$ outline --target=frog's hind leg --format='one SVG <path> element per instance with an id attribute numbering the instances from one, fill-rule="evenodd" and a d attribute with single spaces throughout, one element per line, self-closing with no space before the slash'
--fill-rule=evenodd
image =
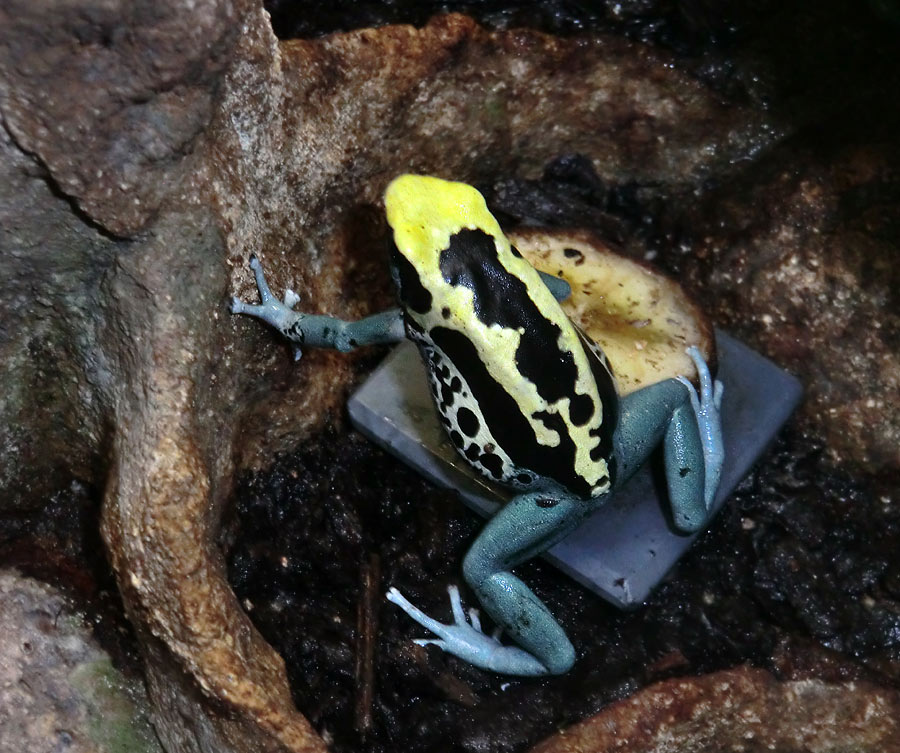
<path id="1" fill-rule="evenodd" d="M 393 588 L 388 597 L 439 638 L 419 642 L 434 643 L 444 650 L 485 669 L 506 674 L 531 676 L 564 673 L 573 665 L 575 657 L 574 650 L 563 630 L 540 600 L 510 569 L 544 551 L 573 530 L 593 507 L 593 503 L 563 494 L 537 493 L 519 494 L 490 520 L 471 547 L 463 562 L 464 575 L 486 611 L 517 645 L 503 645 L 497 638 L 484 635 L 475 621 L 469 626 L 457 597 L 451 596 L 455 621 L 450 626 L 434 621 L 415 608 Z"/>
<path id="2" fill-rule="evenodd" d="M 694 389 L 693 385 L 683 376 L 677 378 L 688 390 L 692 409 L 697 422 L 704 459 L 705 475 L 704 498 L 707 509 L 711 506 L 717 490 L 724 460 L 724 445 L 720 415 L 720 411 L 724 388 L 720 380 L 713 381 L 706 363 L 697 347 L 693 346 L 685 351 L 694 362 L 698 373 L 700 384 L 699 395 Z"/>
<path id="3" fill-rule="evenodd" d="M 630 477 L 644 462 L 655 446 L 662 442 L 667 485 L 674 523 L 681 531 L 692 532 L 701 529 L 708 520 L 719 481 L 724 455 L 719 412 L 722 396 L 722 383 L 712 381 L 706 364 L 695 347 L 687 351 L 695 363 L 700 377 L 701 388 L 699 397 L 690 382 L 682 377 L 666 380 L 622 397 L 614 444 L 617 448 L 618 486 Z"/>
<path id="4" fill-rule="evenodd" d="M 544 552 L 573 531 L 595 507 L 599 500 L 584 500 L 569 494 L 532 492 L 515 497 L 488 522 L 468 551 L 463 564 L 464 577 L 475 592 L 484 609 L 519 647 L 540 662 L 547 674 L 561 674 L 567 671 L 575 661 L 574 649 L 563 630 L 540 599 L 510 569 Z M 495 667 L 496 671 L 513 673 L 512 668 Z"/>

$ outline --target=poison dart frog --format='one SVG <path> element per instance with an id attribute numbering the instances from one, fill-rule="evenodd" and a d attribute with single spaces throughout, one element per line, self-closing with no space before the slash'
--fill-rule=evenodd
<path id="1" fill-rule="evenodd" d="M 476 610 L 465 613 L 457 587 L 449 588 L 454 623 L 441 624 L 412 605 L 395 587 L 386 596 L 437 637 L 416 641 L 431 643 L 481 668 L 511 675 L 554 675 L 566 672 L 576 660 L 573 645 L 545 606 L 510 569 L 556 544 L 599 506 L 639 468 L 653 448 L 662 442 L 669 498 L 676 526 L 685 532 L 696 531 L 706 524 L 724 460 L 719 412 L 722 392 L 696 346 L 687 349 L 699 375 L 699 395 L 686 377 L 669 378 L 620 398 L 612 370 L 600 348 L 566 317 L 558 303 L 570 293 L 566 282 L 536 271 L 507 240 L 480 193 L 469 185 L 424 176 L 402 175 L 389 183 L 384 203 L 394 242 L 390 263 L 400 307 L 354 322 L 292 311 L 296 296 L 289 291 L 282 303 L 270 291 L 257 258 L 250 259 L 262 302 L 251 306 L 234 297 L 231 311 L 261 318 L 299 346 L 326 347 L 344 351 L 363 345 L 411 339 L 420 350 L 440 418 L 458 451 L 478 472 L 513 489 L 517 494 L 485 525 L 463 560 L 464 577 L 491 618 L 515 642 L 510 645 L 482 632 Z"/>

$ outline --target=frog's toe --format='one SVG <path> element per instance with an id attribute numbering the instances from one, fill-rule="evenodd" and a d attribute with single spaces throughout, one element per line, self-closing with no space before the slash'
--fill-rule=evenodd
<path id="1" fill-rule="evenodd" d="M 236 314 L 245 314 L 267 320 L 269 309 L 263 305 L 252 304 L 241 301 L 238 297 L 233 297 L 230 306 L 231 313 Z"/>
<path id="2" fill-rule="evenodd" d="M 442 639 L 413 639 L 413 643 L 420 646 L 434 645 L 440 648 L 444 649 L 445 643 Z"/>
<path id="3" fill-rule="evenodd" d="M 703 452 L 705 470 L 704 501 L 707 509 L 711 508 L 718 486 L 725 455 L 722 433 L 720 410 L 725 386 L 718 380 L 713 381 L 707 364 L 698 348 L 692 345 L 685 351 L 694 363 L 699 377 L 700 386 L 699 396 L 689 381 L 683 377 L 677 377 L 687 387 L 699 430 Z"/>
<path id="4" fill-rule="evenodd" d="M 482 633 L 478 615 L 470 611 L 468 621 L 456 586 L 449 586 L 448 590 L 454 619 L 453 624 L 445 624 L 431 618 L 412 604 L 395 588 L 391 588 L 386 595 L 389 600 L 399 606 L 414 620 L 437 636 L 437 638 L 415 639 L 417 645 L 436 645 L 444 651 L 483 669 L 506 674 L 533 676 L 548 674 L 547 669 L 534 656 L 516 646 L 505 646 L 498 641 L 499 631 L 490 636 Z"/>
<path id="5" fill-rule="evenodd" d="M 480 630 L 480 622 L 477 630 L 467 623 L 457 586 L 450 585 L 448 589 L 454 618 L 454 625 L 446 625 L 430 617 L 416 607 L 394 587 L 390 588 L 386 595 L 387 599 L 401 608 L 415 621 L 439 637 L 446 638 L 453 627 L 458 626 L 463 626 L 473 631 L 483 635 Z"/>
<path id="6" fill-rule="evenodd" d="M 250 255 L 249 265 L 254 274 L 255 281 L 263 304 L 267 303 L 275 298 L 272 293 L 269 287 L 264 274 L 261 263 L 254 253 Z"/>

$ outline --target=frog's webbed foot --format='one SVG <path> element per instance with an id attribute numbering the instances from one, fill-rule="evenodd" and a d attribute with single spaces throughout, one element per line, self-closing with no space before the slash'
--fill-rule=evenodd
<path id="1" fill-rule="evenodd" d="M 433 619 L 412 604 L 395 588 L 390 588 L 386 595 L 387 599 L 400 607 L 414 620 L 437 636 L 438 638 L 414 640 L 419 645 L 435 645 L 447 652 L 483 669 L 500 673 L 527 676 L 545 675 L 549 672 L 535 657 L 518 647 L 504 645 L 499 641 L 500 629 L 489 635 L 482 632 L 477 610 L 469 610 L 468 619 L 461 602 L 458 587 L 450 585 L 448 591 L 454 620 L 453 624 L 445 624 Z"/>
<path id="2" fill-rule="evenodd" d="M 724 388 L 722 383 L 717 380 L 713 381 L 707 364 L 697 346 L 691 346 L 685 351 L 693 361 L 698 373 L 700 384 L 699 397 L 691 382 L 681 375 L 677 379 L 687 387 L 700 434 L 705 466 L 704 500 L 707 511 L 711 508 L 719 483 L 725 453 L 722 432 L 720 410 Z"/>
<path id="3" fill-rule="evenodd" d="M 306 315 L 292 311 L 293 306 L 299 301 L 299 296 L 290 289 L 286 290 L 283 303 L 271 291 L 266 280 L 261 264 L 256 256 L 252 254 L 249 265 L 254 274 L 261 301 L 258 305 L 246 303 L 236 297 L 232 298 L 230 309 L 233 314 L 245 314 L 259 318 L 276 328 L 291 339 L 297 340 L 300 338 L 292 337 L 291 332 L 298 329 L 297 325 Z"/>

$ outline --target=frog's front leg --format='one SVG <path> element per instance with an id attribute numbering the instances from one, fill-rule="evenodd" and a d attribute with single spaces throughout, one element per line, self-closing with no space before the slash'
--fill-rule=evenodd
<path id="1" fill-rule="evenodd" d="M 567 281 L 563 279 L 547 273 L 537 270 L 540 277 L 547 288 L 558 302 L 564 301 L 569 298 L 572 292 L 571 287 Z"/>
<path id="2" fill-rule="evenodd" d="M 389 599 L 403 608 L 412 618 L 437 635 L 438 639 L 421 639 L 418 643 L 434 643 L 446 651 L 484 669 L 505 674 L 531 676 L 565 673 L 575 661 L 574 649 L 560 626 L 537 596 L 509 570 L 551 547 L 575 528 L 597 504 L 557 491 L 553 493 L 532 492 L 515 497 L 489 521 L 467 553 L 463 566 L 465 579 L 475 592 L 484 609 L 518 646 L 502 644 L 498 638 L 482 634 L 476 617 L 471 625 L 467 623 L 457 594 L 450 593 L 455 622 L 448 625 L 433 620 L 412 605 L 394 588 L 388 595 Z"/>
<path id="3" fill-rule="evenodd" d="M 248 304 L 235 297 L 231 304 L 231 313 L 251 315 L 263 320 L 280 331 L 285 337 L 301 346 L 332 348 L 344 352 L 363 345 L 393 343 L 403 339 L 405 335 L 401 312 L 397 309 L 391 309 L 355 322 L 348 322 L 335 317 L 300 313 L 291 309 L 298 297 L 288 290 L 283 303 L 270 290 L 258 259 L 252 255 L 250 265 L 254 273 L 261 300 L 259 305 Z"/>

